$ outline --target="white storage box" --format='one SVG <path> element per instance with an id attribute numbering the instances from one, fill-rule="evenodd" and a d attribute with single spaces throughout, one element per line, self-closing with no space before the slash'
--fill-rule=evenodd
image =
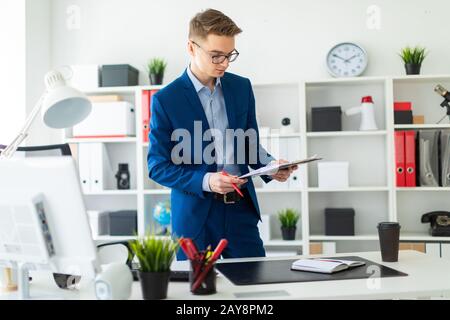
<path id="1" fill-rule="evenodd" d="M 91 89 L 99 88 L 100 84 L 100 65 L 71 65 L 70 68 L 70 76 L 67 82 L 69 85 L 79 90 L 84 91 L 93 90 Z"/>
<path id="2" fill-rule="evenodd" d="M 126 101 L 118 101 L 116 102 L 111 102 L 93 103 L 91 113 L 84 121 L 73 127 L 73 137 L 77 138 L 114 137 L 120 137 L 135 136 L 135 115 L 134 106 L 130 103 Z"/>
<path id="3" fill-rule="evenodd" d="M 318 162 L 318 188 L 349 188 L 349 178 L 348 174 L 349 170 L 349 162 Z"/>

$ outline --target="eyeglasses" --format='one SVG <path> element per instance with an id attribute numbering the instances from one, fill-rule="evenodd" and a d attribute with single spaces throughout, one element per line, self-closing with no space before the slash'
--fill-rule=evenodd
<path id="1" fill-rule="evenodd" d="M 236 60 L 239 55 L 239 52 L 235 49 L 231 52 L 228 54 L 214 54 L 214 55 L 204 49 L 198 44 L 195 42 L 191 40 L 191 42 L 197 46 L 210 56 L 212 59 L 212 63 L 215 64 L 220 64 L 224 62 L 226 58 L 230 62 L 232 62 Z"/>

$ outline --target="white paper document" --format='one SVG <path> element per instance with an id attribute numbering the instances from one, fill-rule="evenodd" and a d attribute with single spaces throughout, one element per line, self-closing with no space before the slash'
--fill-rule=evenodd
<path id="1" fill-rule="evenodd" d="M 311 157 L 306 159 L 301 160 L 297 160 L 286 163 L 281 164 L 273 163 L 253 171 L 239 177 L 240 178 L 245 178 L 255 176 L 267 175 L 271 175 L 275 174 L 278 170 L 286 169 L 293 166 L 311 162 L 319 160 L 323 160 L 320 158 L 316 155 L 315 155 Z"/>

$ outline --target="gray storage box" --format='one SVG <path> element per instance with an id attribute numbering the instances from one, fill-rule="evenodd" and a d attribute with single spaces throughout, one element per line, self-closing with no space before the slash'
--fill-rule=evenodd
<path id="1" fill-rule="evenodd" d="M 331 106 L 329 107 L 312 107 L 311 116 L 311 122 L 312 126 L 311 128 L 313 132 L 324 131 L 342 131 L 342 126 L 341 117 L 342 111 L 340 106 Z"/>
<path id="2" fill-rule="evenodd" d="M 139 71 L 135 68 L 127 64 L 123 64 L 121 65 L 103 65 L 101 71 L 101 87 L 129 86 L 138 86 L 138 79 Z"/>
<path id="3" fill-rule="evenodd" d="M 120 210 L 122 211 L 101 212 L 99 215 L 99 222 L 98 231 L 99 235 L 124 236 L 132 236 L 137 234 L 137 210 Z"/>
<path id="4" fill-rule="evenodd" d="M 325 235 L 351 235 L 351 236 L 355 235 L 354 226 L 354 220 L 355 212 L 353 208 L 325 208 Z"/>

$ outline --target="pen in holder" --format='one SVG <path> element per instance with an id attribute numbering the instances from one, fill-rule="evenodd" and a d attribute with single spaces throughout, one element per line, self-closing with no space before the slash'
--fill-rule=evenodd
<path id="1" fill-rule="evenodd" d="M 189 274 L 189 280 L 191 293 L 198 295 L 203 295 L 212 294 L 216 293 L 216 274 L 214 266 L 215 262 L 210 262 L 212 267 L 208 267 L 208 263 L 204 261 L 190 260 L 191 268 Z M 206 255 L 208 251 L 201 251 L 200 254 L 202 255 Z M 199 277 L 202 276 L 202 278 Z"/>
<path id="2" fill-rule="evenodd" d="M 227 239 L 221 239 L 214 251 L 210 251 L 210 245 L 207 250 L 199 252 L 191 238 L 182 238 L 179 240 L 180 246 L 190 261 L 191 268 L 189 273 L 190 287 L 190 291 L 194 294 L 202 295 L 216 293 L 216 274 L 214 266 L 217 260 L 228 243 Z"/>

